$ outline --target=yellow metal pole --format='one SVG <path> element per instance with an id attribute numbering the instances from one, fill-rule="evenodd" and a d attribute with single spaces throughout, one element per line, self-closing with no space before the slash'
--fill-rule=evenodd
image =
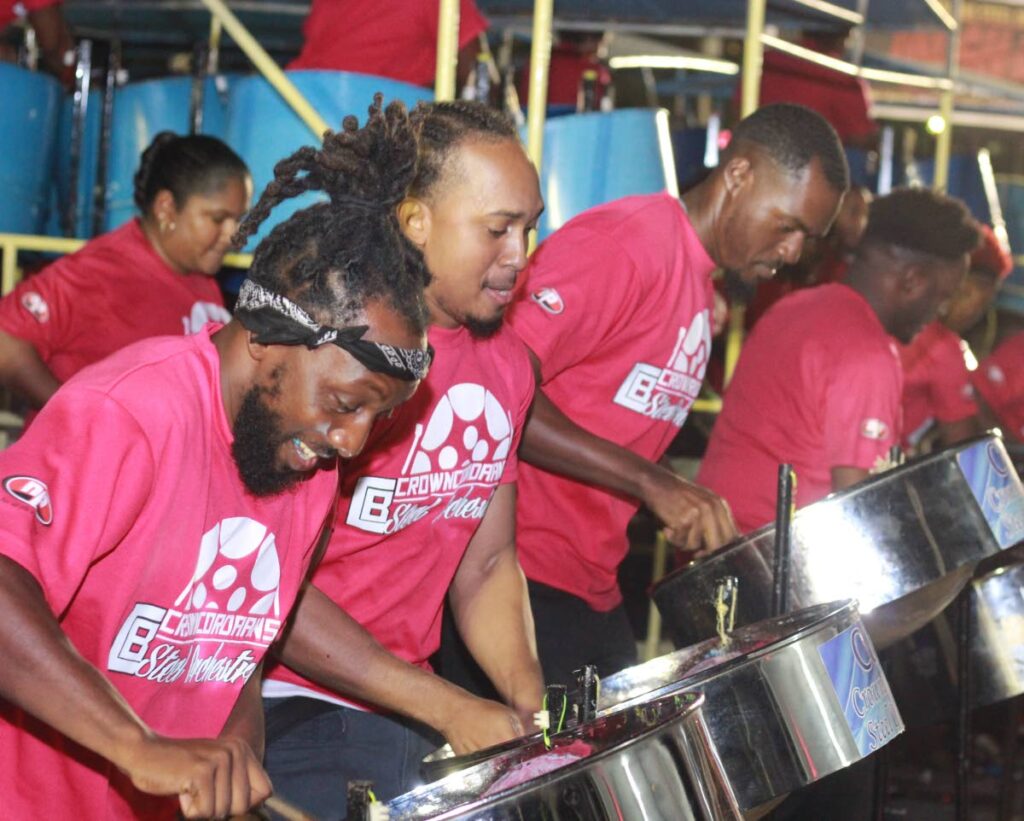
<path id="1" fill-rule="evenodd" d="M 208 41 L 208 62 L 206 67 L 207 73 L 216 73 L 219 69 L 219 52 L 223 27 L 219 18 L 212 14 L 210 24 L 210 29 Z"/>
<path id="2" fill-rule="evenodd" d="M 455 100 L 456 93 L 460 13 L 459 0 L 440 0 L 435 86 L 435 99 L 439 101 Z"/>
<path id="3" fill-rule="evenodd" d="M 942 117 L 943 127 L 936 138 L 935 162 L 933 182 L 933 188 L 938 191 L 945 191 L 948 184 L 948 173 L 952 142 L 952 119 L 954 104 L 954 92 L 952 87 L 943 91 L 940 97 L 939 115 Z M 947 76 L 952 84 L 958 74 L 961 9 L 962 5 L 961 0 L 954 0 L 952 10 L 956 25 L 950 29 L 948 36 L 947 65 Z"/>
<path id="4" fill-rule="evenodd" d="M 254 65 L 310 129 L 318 139 L 322 140 L 324 133 L 331 128 L 293 84 L 231 11 L 222 0 L 202 0 L 203 5 L 222 23 L 224 29 L 242 50 Z"/>
<path id="5" fill-rule="evenodd" d="M 3 255 L 2 266 L 0 273 L 0 296 L 4 296 L 11 292 L 17 283 L 17 254 L 16 247 L 9 235 L 0 237 L 0 251 Z"/>
<path id="6" fill-rule="evenodd" d="M 761 37 L 763 33 L 765 17 L 766 0 L 748 0 L 746 36 L 743 55 L 741 90 L 741 117 L 746 117 L 757 109 L 759 102 L 759 90 L 762 70 L 763 48 Z"/>
<path id="7" fill-rule="evenodd" d="M 552 38 L 553 0 L 535 0 L 533 24 L 527 117 L 527 152 L 539 173 L 542 166 L 544 129 L 545 125 L 549 70 Z"/>

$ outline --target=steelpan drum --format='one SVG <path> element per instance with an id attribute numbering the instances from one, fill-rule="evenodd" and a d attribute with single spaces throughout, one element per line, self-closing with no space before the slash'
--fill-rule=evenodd
<path id="1" fill-rule="evenodd" d="M 821 605 L 738 629 L 731 636 L 727 647 L 717 637 L 601 679 L 598 706 L 604 716 L 676 693 L 698 691 L 705 694 L 704 722 L 741 809 L 758 818 L 772 800 L 854 763 L 884 745 L 904 728 L 872 645 L 858 615 L 856 603 L 848 601 Z M 450 772 L 468 760 L 479 760 L 488 750 L 471 756 L 447 759 L 435 752 L 424 763 L 430 772 Z"/>
<path id="2" fill-rule="evenodd" d="M 740 818 L 739 810 L 709 739 L 701 712 L 704 696 L 694 693 L 682 693 L 628 707 L 553 736 L 550 751 L 539 737 L 524 739 L 487 759 L 396 798 L 387 804 L 390 821 L 411 821 L 415 819 L 486 819 L 490 821 L 556 821 L 560 819 L 586 819 L 590 821 L 714 821 Z"/>
<path id="3" fill-rule="evenodd" d="M 574 114 L 548 119 L 544 128 L 543 160 L 540 183 L 546 207 L 538 222 L 537 237 L 540 242 L 586 209 L 627 196 L 676 190 L 677 183 L 668 114 L 664 109 L 622 109 L 617 111 Z M 520 134 L 526 142 L 526 132 L 524 128 Z"/>
<path id="4" fill-rule="evenodd" d="M 1000 437 L 991 434 L 908 463 L 798 510 L 793 518 L 789 589 L 791 610 L 842 598 L 856 598 L 875 646 L 882 648 L 917 630 L 944 609 L 969 580 L 978 561 L 1024 540 L 1024 492 Z M 685 647 L 716 634 L 716 615 L 714 604 L 720 584 L 730 576 L 739 581 L 734 624 L 745 626 L 771 614 L 774 526 L 769 525 L 741 538 L 714 554 L 669 574 L 654 587 L 653 596 L 676 646 Z"/>
<path id="5" fill-rule="evenodd" d="M 1015 564 L 998 568 L 972 580 L 968 588 L 971 599 L 971 627 L 969 635 L 970 702 L 973 707 L 981 707 L 1024 694 L 1024 564 Z M 910 726 L 921 726 L 954 719 L 958 704 L 957 606 L 955 602 L 930 623 L 883 654 L 883 663 L 895 694 Z"/>
<path id="6" fill-rule="evenodd" d="M 0 122 L 0 188 L 4 195 L 0 200 L 0 232 L 39 234 L 46 223 L 55 157 L 55 138 L 60 115 L 61 87 L 54 78 L 10 64 L 0 63 L 0 87 L 4 110 Z"/>

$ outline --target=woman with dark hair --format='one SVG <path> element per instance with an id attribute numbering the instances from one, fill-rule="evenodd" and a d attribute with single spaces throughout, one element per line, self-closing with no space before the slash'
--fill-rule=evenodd
<path id="1" fill-rule="evenodd" d="M 244 162 L 224 143 L 210 136 L 181 136 L 162 131 L 144 152 L 135 179 L 135 199 L 140 217 L 89 242 L 76 253 L 62 258 L 23 282 L 0 302 L 0 383 L 24 397 L 33 408 L 41 408 L 59 386 L 79 370 L 140 339 L 158 335 L 195 333 L 209 320 L 225 321 L 229 318 L 215 277 L 250 200 L 252 182 Z"/>

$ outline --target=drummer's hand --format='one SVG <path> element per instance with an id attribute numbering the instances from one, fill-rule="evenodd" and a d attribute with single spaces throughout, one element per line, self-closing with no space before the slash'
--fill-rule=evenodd
<path id="1" fill-rule="evenodd" d="M 122 767 L 136 788 L 143 792 L 156 795 L 177 795 L 184 818 L 220 818 L 244 813 L 265 800 L 272 792 L 270 781 L 249 745 L 239 738 L 201 739 L 172 739 L 150 734 L 125 755 Z"/>
<path id="2" fill-rule="evenodd" d="M 449 720 L 444 727 L 438 727 L 457 755 L 463 755 L 513 739 L 533 731 L 533 727 L 525 725 L 516 711 L 500 703 L 467 694 L 453 704 Z"/>
<path id="3" fill-rule="evenodd" d="M 688 551 L 697 551 L 697 557 L 714 552 L 737 536 L 737 529 L 727 503 L 723 499 L 707 489 L 686 480 L 660 465 L 653 465 L 650 475 L 644 479 L 644 503 L 665 525 L 664 532 L 669 542 Z"/>

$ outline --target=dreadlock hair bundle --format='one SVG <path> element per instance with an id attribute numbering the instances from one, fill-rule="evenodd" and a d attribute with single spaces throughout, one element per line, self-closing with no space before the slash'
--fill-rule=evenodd
<path id="1" fill-rule="evenodd" d="M 352 321 L 370 300 L 383 299 L 399 312 L 417 332 L 426 329 L 427 316 L 422 293 L 430 278 L 419 250 L 401 233 L 395 210 L 415 177 L 417 141 L 405 106 L 396 100 L 384 108 L 381 93 L 375 94 L 366 124 L 361 129 L 355 116 L 346 116 L 339 131 L 325 133 L 322 147 L 305 146 L 275 165 L 274 177 L 243 221 L 233 240 L 240 247 L 259 227 L 277 204 L 310 191 L 321 191 L 328 199 L 299 211 L 277 226 L 257 246 L 248 276 L 259 285 L 288 298 L 325 324 L 342 326 Z"/>

